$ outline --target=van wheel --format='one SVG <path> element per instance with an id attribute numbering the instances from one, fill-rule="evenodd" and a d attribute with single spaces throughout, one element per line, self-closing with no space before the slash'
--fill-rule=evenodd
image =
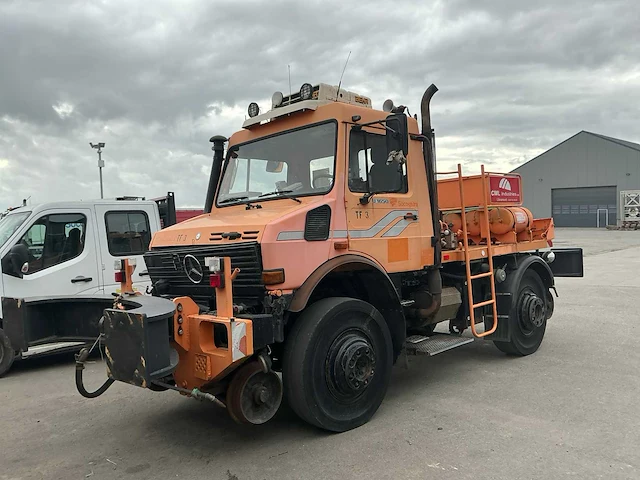
<path id="1" fill-rule="evenodd" d="M 363 301 L 349 298 L 327 298 L 319 301 L 304 310 L 294 325 L 286 341 L 283 362 L 283 379 L 286 398 L 297 415 L 309 423 L 328 431 L 341 432 L 358 427 L 370 420 L 380 406 L 388 388 L 393 360 L 393 348 L 389 330 L 381 313 L 373 306 Z"/>
<path id="2" fill-rule="evenodd" d="M 546 330 L 547 320 L 550 315 L 546 289 L 538 273 L 529 268 L 524 274 L 516 291 L 516 302 L 512 305 L 508 318 L 511 337 L 510 342 L 498 341 L 493 342 L 499 350 L 510 355 L 524 356 L 532 354 L 537 351 L 542 342 Z"/>
<path id="3" fill-rule="evenodd" d="M 15 358 L 15 354 L 13 348 L 9 339 L 0 327 L 0 376 L 3 376 L 10 368 Z"/>

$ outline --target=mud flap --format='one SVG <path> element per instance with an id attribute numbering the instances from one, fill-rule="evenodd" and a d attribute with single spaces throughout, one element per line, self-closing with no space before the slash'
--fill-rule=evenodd
<path id="1" fill-rule="evenodd" d="M 148 388 L 153 380 L 159 380 L 171 374 L 178 364 L 178 354 L 170 344 L 171 334 L 170 330 L 176 306 L 172 301 L 157 297 L 145 296 L 137 296 L 128 301 L 134 308 L 128 310 L 108 309 L 104 311 L 103 331 L 106 349 L 107 371 L 109 378 L 144 388 Z"/>

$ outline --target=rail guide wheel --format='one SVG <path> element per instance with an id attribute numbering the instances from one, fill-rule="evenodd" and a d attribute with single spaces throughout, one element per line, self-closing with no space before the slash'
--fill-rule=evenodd
<path id="1" fill-rule="evenodd" d="M 283 386 L 280 377 L 272 370 L 265 372 L 263 362 L 253 361 L 240 368 L 231 381 L 226 394 L 226 403 L 229 414 L 238 423 L 259 425 L 267 422 L 277 413 L 283 397 Z"/>

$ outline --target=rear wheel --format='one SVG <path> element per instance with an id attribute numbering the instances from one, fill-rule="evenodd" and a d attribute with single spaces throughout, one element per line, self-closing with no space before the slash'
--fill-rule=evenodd
<path id="1" fill-rule="evenodd" d="M 388 388 L 393 360 L 393 349 L 390 333 L 383 317 L 375 307 L 361 300 L 346 298 L 329 298 L 318 301 L 306 309 L 296 321 L 287 339 L 283 362 L 283 378 L 286 397 L 295 413 L 309 423 L 329 431 L 342 432 L 358 427 L 370 420 L 380 406 Z"/>
<path id="2" fill-rule="evenodd" d="M 15 358 L 15 354 L 13 348 L 9 339 L 0 327 L 0 376 L 4 375 L 11 367 L 13 362 Z"/>
<path id="3" fill-rule="evenodd" d="M 537 272 L 529 268 L 524 274 L 515 292 L 516 300 L 512 305 L 509 315 L 509 323 L 511 338 L 510 342 L 500 341 L 494 341 L 497 348 L 503 352 L 512 355 L 525 356 L 536 352 L 542 342 L 546 329 L 547 320 L 550 315 L 547 298 L 549 294 Z"/>

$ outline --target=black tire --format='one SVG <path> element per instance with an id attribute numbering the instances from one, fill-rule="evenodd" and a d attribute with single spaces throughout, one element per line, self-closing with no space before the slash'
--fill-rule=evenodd
<path id="1" fill-rule="evenodd" d="M 510 342 L 500 341 L 493 341 L 499 350 L 510 355 L 525 356 L 535 353 L 541 344 L 545 334 L 548 316 L 548 291 L 537 272 L 529 268 L 524 274 L 515 292 L 515 300 L 509 313 L 509 323 L 511 338 Z M 533 326 L 522 312 L 524 298 L 533 294 L 542 300 L 542 309 L 538 317 L 539 326 Z"/>
<path id="2" fill-rule="evenodd" d="M 320 428 L 335 432 L 343 432 L 360 426 L 369 421 L 380 406 L 388 388 L 393 361 L 393 347 L 390 333 L 383 317 L 375 307 L 361 300 L 346 298 L 328 298 L 318 301 L 304 310 L 294 325 L 286 341 L 283 362 L 283 379 L 286 398 L 294 412 L 305 421 Z"/>
<path id="3" fill-rule="evenodd" d="M 0 377 L 4 375 L 11 367 L 15 358 L 15 353 L 9 339 L 0 327 Z"/>

